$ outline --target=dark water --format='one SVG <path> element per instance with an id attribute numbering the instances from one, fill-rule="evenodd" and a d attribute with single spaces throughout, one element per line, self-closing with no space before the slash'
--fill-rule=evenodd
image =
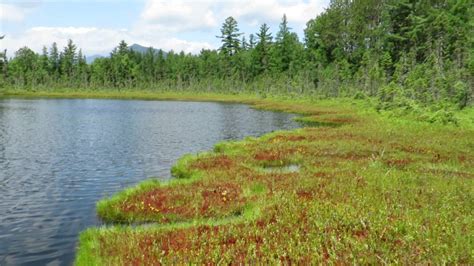
<path id="1" fill-rule="evenodd" d="M 83 100 L 37 100 L 0 99 L 0 265 L 32 264 L 67 265 L 73 263 L 78 233 L 88 227 L 100 224 L 95 215 L 95 201 L 152 176 L 168 179 L 171 165 L 183 154 L 209 150 L 217 141 L 241 139 L 247 136 L 258 136 L 274 130 L 296 128 L 298 124 L 292 121 L 293 115 L 288 114 L 253 110 L 244 105 L 232 104 L 159 101 Z"/>

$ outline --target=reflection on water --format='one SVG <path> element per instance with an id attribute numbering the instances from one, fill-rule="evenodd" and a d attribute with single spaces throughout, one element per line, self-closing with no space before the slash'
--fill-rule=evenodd
<path id="1" fill-rule="evenodd" d="M 44 100 L 0 99 L 0 264 L 72 264 L 78 233 L 86 228 L 100 223 L 95 216 L 95 201 L 152 176 L 168 179 L 170 166 L 182 155 L 210 149 L 217 141 L 241 139 L 247 136 L 256 136 L 279 129 L 288 129 L 297 127 L 290 114 L 254 110 L 245 105 L 213 103 L 101 100 Z"/>

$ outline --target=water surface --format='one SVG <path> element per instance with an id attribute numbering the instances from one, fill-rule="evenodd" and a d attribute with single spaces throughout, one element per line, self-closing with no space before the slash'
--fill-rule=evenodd
<path id="1" fill-rule="evenodd" d="M 174 162 L 184 154 L 208 150 L 218 141 L 242 139 L 246 136 L 258 136 L 271 131 L 298 127 L 291 114 L 254 110 L 245 105 L 235 104 L 158 101 L 59 99 L 37 99 L 33 100 L 11 99 L 0 99 L 0 265 L 32 264 L 69 265 L 73 263 L 78 234 L 85 228 L 101 224 L 95 214 L 95 201 L 152 176 L 164 179 L 170 178 L 169 171 Z"/>

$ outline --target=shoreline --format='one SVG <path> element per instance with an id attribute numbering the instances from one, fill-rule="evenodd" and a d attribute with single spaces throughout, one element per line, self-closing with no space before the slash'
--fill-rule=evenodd
<path id="1" fill-rule="evenodd" d="M 243 96 L 245 97 L 240 96 L 213 94 L 200 94 L 196 95 L 195 93 L 165 93 L 157 92 L 157 93 L 146 91 L 120 92 L 96 91 L 98 92 L 13 92 L 8 92 L 0 95 L 0 98 L 7 98 L 36 99 L 40 98 L 45 99 L 100 99 L 123 100 L 137 100 L 160 101 L 172 100 L 179 101 L 192 101 L 215 102 L 244 103 L 248 103 L 257 99 L 257 97 Z"/>
<path id="2" fill-rule="evenodd" d="M 292 113 L 301 115 L 301 118 L 311 115 L 315 113 L 320 113 L 320 109 L 323 108 L 323 113 L 331 113 L 331 109 L 336 105 L 347 113 L 361 108 L 354 108 L 354 104 L 361 106 L 366 106 L 370 104 L 363 100 L 355 100 L 351 98 L 325 99 L 318 100 L 314 99 L 297 98 L 293 99 L 284 96 L 268 97 L 263 98 L 256 95 L 246 94 L 230 94 L 202 93 L 190 92 L 176 93 L 145 91 L 135 91 L 127 92 L 109 91 L 49 92 L 42 91 L 34 92 L 20 91 L 22 92 L 15 92 L 7 91 L 0 95 L 0 99 L 99 99 L 122 100 L 166 101 L 180 101 L 203 102 L 231 103 L 240 104 L 245 104 L 252 108 L 271 111 Z M 312 123 L 311 119 L 303 119 L 299 122 L 306 123 L 304 122 Z M 313 110 L 316 102 L 319 106 L 317 110 Z M 375 113 L 372 109 L 364 112 Z"/>

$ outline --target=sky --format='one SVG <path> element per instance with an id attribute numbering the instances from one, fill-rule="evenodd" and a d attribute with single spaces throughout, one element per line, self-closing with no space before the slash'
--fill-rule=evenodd
<path id="1" fill-rule="evenodd" d="M 283 15 L 287 15 L 290 27 L 302 38 L 306 22 L 324 11 L 330 0 L 187 0 L 76 0 L 0 0 L 0 36 L 5 35 L 4 39 L 0 41 L 0 50 L 7 49 L 8 56 L 12 56 L 19 48 L 26 46 L 37 52 L 41 51 L 43 46 L 50 47 L 54 41 L 62 48 L 70 38 L 87 56 L 108 54 L 123 39 L 130 45 L 135 43 L 145 46 L 150 46 L 165 50 L 184 51 L 188 53 L 197 53 L 202 49 L 212 49 L 220 47 L 220 41 L 216 36 L 220 35 L 220 29 L 226 17 L 232 16 L 237 20 L 240 31 L 246 35 L 257 32 L 261 23 L 267 23 L 274 35 L 278 30 L 278 25 Z"/>

